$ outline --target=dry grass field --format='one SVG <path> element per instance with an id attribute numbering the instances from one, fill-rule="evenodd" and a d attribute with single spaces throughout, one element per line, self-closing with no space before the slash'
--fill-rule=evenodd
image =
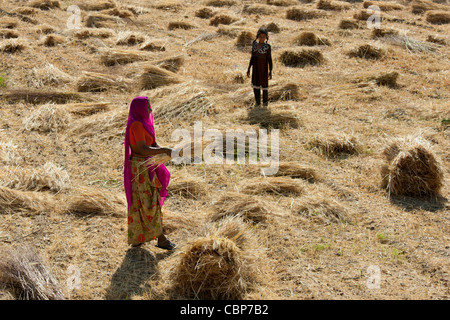
<path id="1" fill-rule="evenodd" d="M 450 299 L 450 99 L 450 6 L 447 0 L 348 1 L 246 0 L 159 0 L 153 1 L 73 0 L 2 0 L 0 6 L 0 299 L 373 299 Z M 196 121 L 201 121 L 204 129 L 279 130 L 279 170 L 275 176 L 261 176 L 261 164 L 166 164 L 172 176 L 163 210 L 165 234 L 179 246 L 173 253 L 154 247 L 155 241 L 133 249 L 127 245 L 126 201 L 123 186 L 123 140 L 130 101 L 137 95 L 149 95 L 153 106 L 157 143 L 173 148 L 179 141 L 171 141 L 172 133 L 181 127 L 192 132 Z M 260 26 L 268 26 L 274 64 L 273 77 L 269 84 L 270 105 L 264 110 L 254 109 L 250 80 L 246 76 L 252 39 Z M 381 30 L 367 28 L 368 6 L 379 3 L 381 10 Z M 74 4 L 80 11 L 67 11 Z M 70 28 L 78 20 L 80 29 Z"/>

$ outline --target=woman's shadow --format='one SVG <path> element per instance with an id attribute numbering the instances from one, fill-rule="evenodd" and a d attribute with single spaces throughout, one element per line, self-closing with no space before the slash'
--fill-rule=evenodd
<path id="1" fill-rule="evenodd" d="M 139 248 L 132 248 L 128 250 L 120 267 L 116 271 L 112 277 L 110 286 L 107 290 L 105 299 L 110 300 L 118 300 L 129 299 L 133 296 L 137 295 L 139 296 L 150 289 L 147 283 L 151 277 L 159 277 L 159 272 L 157 266 L 159 260 L 163 258 L 166 254 L 154 254 L 142 248 L 138 247 Z"/>

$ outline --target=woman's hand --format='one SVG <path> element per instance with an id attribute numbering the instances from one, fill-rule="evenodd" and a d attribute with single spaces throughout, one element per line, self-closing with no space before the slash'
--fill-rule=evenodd
<path id="1" fill-rule="evenodd" d="M 250 70 L 248 70 L 247 72 L 247 76 L 249 79 L 250 75 Z"/>
<path id="2" fill-rule="evenodd" d="M 272 72 L 270 72 L 268 78 L 270 81 L 272 78 Z"/>
<path id="3" fill-rule="evenodd" d="M 172 149 L 170 148 L 161 148 L 163 149 L 163 153 L 164 153 L 169 156 L 171 157 L 172 153 Z"/>

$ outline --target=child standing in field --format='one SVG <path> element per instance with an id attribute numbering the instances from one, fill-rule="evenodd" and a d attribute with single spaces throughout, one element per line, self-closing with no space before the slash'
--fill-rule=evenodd
<path id="1" fill-rule="evenodd" d="M 256 106 L 261 106 L 261 88 L 263 93 L 263 105 L 268 106 L 268 80 L 272 79 L 272 70 L 273 66 L 271 54 L 271 46 L 267 42 L 269 38 L 268 31 L 264 28 L 260 28 L 257 33 L 256 40 L 253 41 L 252 48 L 251 57 L 247 73 L 247 77 L 250 77 L 250 70 L 253 66 L 252 79 L 252 85 L 254 92 Z"/>

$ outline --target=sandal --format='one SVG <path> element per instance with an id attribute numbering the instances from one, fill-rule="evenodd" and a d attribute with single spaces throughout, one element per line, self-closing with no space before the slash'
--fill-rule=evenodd
<path id="1" fill-rule="evenodd" d="M 176 245 L 169 240 L 167 238 L 163 245 L 157 244 L 156 243 L 156 247 L 167 250 L 169 250 L 169 251 L 174 249 L 175 247 L 176 249 Z"/>

